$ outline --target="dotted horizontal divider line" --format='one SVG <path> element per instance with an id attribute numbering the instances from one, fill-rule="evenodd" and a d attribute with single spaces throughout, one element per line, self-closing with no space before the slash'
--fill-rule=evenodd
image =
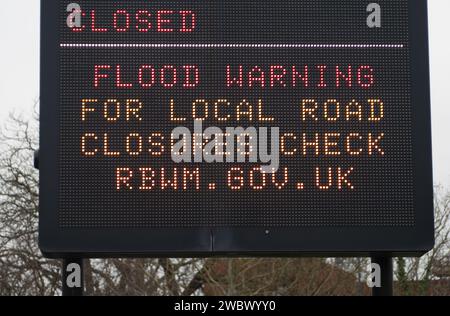
<path id="1" fill-rule="evenodd" d="M 140 44 L 98 43 L 63 43 L 59 45 L 62 48 L 208 48 L 212 49 L 219 48 L 267 48 L 271 49 L 276 48 L 293 48 L 297 49 L 318 48 L 323 48 L 338 49 L 342 48 L 347 49 L 347 48 L 364 49 L 376 48 L 391 49 L 402 49 L 407 46 L 403 44 L 150 44 L 146 44 L 140 43 Z"/>

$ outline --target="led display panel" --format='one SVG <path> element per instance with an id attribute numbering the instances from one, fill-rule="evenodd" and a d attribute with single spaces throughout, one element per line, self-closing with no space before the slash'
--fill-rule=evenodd
<path id="1" fill-rule="evenodd" d="M 359 253 L 380 252 L 423 253 L 433 244 L 433 227 L 426 1 L 292 0 L 243 0 L 68 1 L 42 0 L 41 150 L 40 155 L 41 187 L 40 242 L 43 252 L 51 256 L 76 253 L 91 256 L 148 255 L 177 255 Z"/>

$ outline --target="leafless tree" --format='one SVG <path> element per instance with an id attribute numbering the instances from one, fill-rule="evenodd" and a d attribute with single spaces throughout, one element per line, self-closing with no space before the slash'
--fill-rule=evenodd
<path id="1" fill-rule="evenodd" d="M 441 185 L 435 188 L 434 200 L 435 222 L 435 247 L 427 254 L 421 258 L 401 258 L 397 259 L 397 263 L 396 276 L 398 280 L 398 293 L 409 295 L 428 295 L 437 294 L 450 295 L 450 264 L 450 193 L 445 191 Z M 439 286 L 443 284 L 447 286 L 447 290 L 442 291 Z"/>
<path id="2" fill-rule="evenodd" d="M 8 126 L 2 130 L 1 138 L 0 167 L 0 294 L 13 295 L 54 295 L 58 290 L 59 275 L 57 263 L 42 258 L 37 246 L 38 198 L 38 176 L 32 165 L 34 151 L 37 146 L 37 137 L 35 120 L 29 122 L 16 116 L 11 116 Z"/>
<path id="3" fill-rule="evenodd" d="M 354 273 L 345 271 L 339 267 L 330 263 L 330 259 L 312 258 L 262 258 L 258 259 L 233 259 L 209 260 L 206 265 L 204 278 L 205 282 L 204 291 L 206 295 L 240 295 L 251 296 L 255 295 L 296 296 L 351 295 L 366 295 L 371 291 L 363 284 L 359 283 L 357 277 Z M 362 290 L 358 287 L 362 284 Z"/>
<path id="4" fill-rule="evenodd" d="M 28 120 L 12 115 L 0 135 L 1 150 L 0 155 L 0 295 L 59 295 L 61 286 L 60 275 L 60 261 L 44 259 L 38 248 L 37 242 L 38 220 L 38 174 L 33 165 L 33 155 L 38 146 L 37 114 L 34 119 Z M 196 293 L 201 286 L 194 278 L 203 260 L 185 259 L 162 259 L 158 260 L 144 259 L 106 259 L 104 260 L 85 260 L 86 293 L 90 295 L 191 295 Z"/>

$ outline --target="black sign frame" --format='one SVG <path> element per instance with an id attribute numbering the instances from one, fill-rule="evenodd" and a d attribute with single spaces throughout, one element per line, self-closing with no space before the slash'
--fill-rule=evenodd
<path id="1" fill-rule="evenodd" d="M 433 197 L 429 74 L 428 35 L 427 7 L 426 0 L 409 0 L 411 62 L 412 64 L 411 98 L 413 113 L 413 146 L 416 225 L 412 227 L 374 227 L 258 228 L 221 228 L 133 229 L 63 229 L 58 226 L 58 183 L 59 101 L 59 17 L 58 0 L 41 0 L 41 85 L 40 120 L 40 191 L 39 244 L 44 255 L 51 258 L 74 257 L 184 257 L 235 256 L 369 256 L 376 253 L 407 256 L 419 256 L 432 249 L 434 242 Z"/>

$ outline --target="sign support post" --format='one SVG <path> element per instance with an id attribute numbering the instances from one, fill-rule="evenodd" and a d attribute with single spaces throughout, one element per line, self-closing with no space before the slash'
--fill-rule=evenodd
<path id="1" fill-rule="evenodd" d="M 62 296 L 83 296 L 84 283 L 83 262 L 83 258 L 68 258 L 62 260 Z"/>
<path id="2" fill-rule="evenodd" d="M 381 274 L 380 276 L 381 286 L 379 287 L 373 287 L 372 292 L 372 296 L 393 296 L 393 260 L 391 256 L 374 256 L 371 258 L 371 262 L 379 265 Z"/>

